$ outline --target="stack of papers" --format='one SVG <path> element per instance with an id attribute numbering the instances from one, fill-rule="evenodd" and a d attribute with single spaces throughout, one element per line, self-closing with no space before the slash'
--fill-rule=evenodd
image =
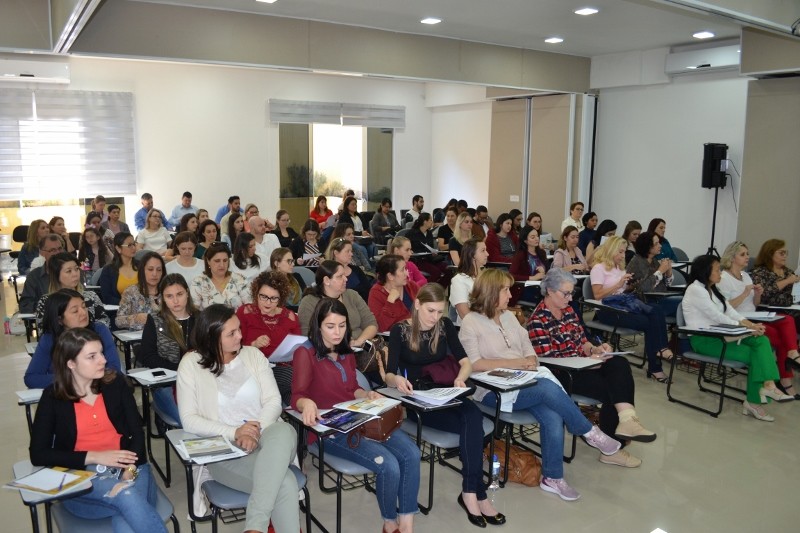
<path id="1" fill-rule="evenodd" d="M 293 356 L 296 349 L 308 341 L 308 337 L 298 335 L 288 334 L 284 339 L 275 349 L 268 359 L 271 363 L 290 362 L 293 360 Z"/>
<path id="2" fill-rule="evenodd" d="M 347 433 L 359 426 L 373 419 L 377 418 L 382 413 L 399 404 L 399 400 L 384 397 L 372 400 L 364 398 L 352 400 L 335 404 L 334 408 L 321 415 L 322 419 L 318 425 L 343 433 Z"/>
<path id="3" fill-rule="evenodd" d="M 38 388 L 16 391 L 20 403 L 36 403 L 40 400 L 43 390 L 44 389 Z"/>
<path id="4" fill-rule="evenodd" d="M 183 449 L 184 455 L 197 464 L 205 464 L 245 456 L 247 452 L 231 444 L 227 438 L 220 435 L 209 437 L 201 437 L 181 440 L 180 445 Z"/>
<path id="5" fill-rule="evenodd" d="M 586 357 L 539 357 L 538 360 L 540 364 L 550 364 L 554 366 L 558 366 L 564 368 L 568 368 L 579 369 L 597 366 L 603 363 L 605 361 Z"/>
<path id="6" fill-rule="evenodd" d="M 536 376 L 536 372 L 527 371 L 502 368 L 498 368 L 494 370 L 472 374 L 471 377 L 485 383 L 508 387 L 509 386 L 520 385 L 535 380 Z"/>
<path id="7" fill-rule="evenodd" d="M 718 333 L 722 333 L 732 335 L 739 335 L 751 332 L 749 329 L 743 326 L 736 325 L 722 324 L 716 324 L 710 326 L 706 328 L 699 328 L 701 329 L 709 331 Z"/>
<path id="8" fill-rule="evenodd" d="M 5 485 L 6 488 L 31 491 L 42 494 L 54 496 L 71 491 L 78 485 L 95 477 L 97 473 L 89 471 L 68 469 L 61 467 L 56 467 L 52 468 L 43 468 L 33 473 L 13 481 Z"/>
<path id="9" fill-rule="evenodd" d="M 451 387 L 447 388 L 437 388 L 426 390 L 414 390 L 411 396 L 415 399 L 420 399 L 425 403 L 431 404 L 436 406 L 443 405 L 463 395 L 471 390 L 469 387 Z"/>

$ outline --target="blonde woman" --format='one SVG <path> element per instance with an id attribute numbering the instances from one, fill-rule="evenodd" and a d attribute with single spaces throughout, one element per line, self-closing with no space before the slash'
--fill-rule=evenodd
<path id="1" fill-rule="evenodd" d="M 25 275 L 30 271 L 32 261 L 39 256 L 39 242 L 50 233 L 50 227 L 44 220 L 38 219 L 32 222 L 29 226 L 26 240 L 19 251 L 18 262 L 18 271 L 20 275 Z"/>
<path id="2" fill-rule="evenodd" d="M 136 239 L 137 249 L 157 252 L 163 256 L 166 252 L 171 241 L 170 233 L 163 225 L 163 213 L 157 209 L 151 209 L 148 213 L 146 221 L 145 228 L 137 234 Z"/>
<path id="3" fill-rule="evenodd" d="M 410 261 L 413 252 L 412 251 L 411 241 L 407 237 L 399 236 L 391 240 L 387 246 L 386 255 L 392 254 L 401 256 L 406 263 L 410 281 L 413 281 L 420 287 L 427 283 L 427 279 L 420 271 L 416 264 Z"/>
<path id="4" fill-rule="evenodd" d="M 450 257 L 454 266 L 458 267 L 460 263 L 460 255 L 463 244 L 472 237 L 472 228 L 473 222 L 472 217 L 466 210 L 457 216 L 454 232 L 448 243 Z"/>

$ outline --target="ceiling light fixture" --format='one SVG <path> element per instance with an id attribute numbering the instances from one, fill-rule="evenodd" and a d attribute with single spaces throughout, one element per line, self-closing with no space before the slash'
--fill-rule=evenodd
<path id="1" fill-rule="evenodd" d="M 712 32 L 708 31 L 702 31 L 693 34 L 693 37 L 699 39 L 705 39 L 712 38 L 716 35 Z"/>
<path id="2" fill-rule="evenodd" d="M 563 41 L 563 39 L 559 37 L 553 37 L 545 39 L 545 42 L 551 44 L 555 44 L 562 43 Z"/>
<path id="3" fill-rule="evenodd" d="M 598 13 L 598 10 L 594 8 L 589 7 L 585 7 L 574 11 L 574 13 L 580 15 L 585 16 L 592 15 Z"/>
<path id="4" fill-rule="evenodd" d="M 256 0 L 256 2 L 265 3 L 271 4 L 276 2 L 278 0 Z"/>
<path id="5" fill-rule="evenodd" d="M 439 23 L 443 21 L 442 20 L 438 18 L 432 17 L 426 17 L 420 21 L 421 23 L 430 25 L 434 25 Z"/>

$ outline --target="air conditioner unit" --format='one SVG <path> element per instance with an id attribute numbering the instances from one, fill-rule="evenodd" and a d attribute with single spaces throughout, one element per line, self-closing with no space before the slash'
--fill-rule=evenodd
<path id="1" fill-rule="evenodd" d="M 0 82 L 48 83 L 53 84 L 70 84 L 70 72 L 68 63 L 63 61 L 31 61 L 7 59 L 0 59 Z"/>
<path id="2" fill-rule="evenodd" d="M 685 74 L 732 69 L 738 69 L 740 65 L 740 45 L 733 45 L 679 52 L 668 54 L 666 58 L 665 73 L 669 75 Z"/>

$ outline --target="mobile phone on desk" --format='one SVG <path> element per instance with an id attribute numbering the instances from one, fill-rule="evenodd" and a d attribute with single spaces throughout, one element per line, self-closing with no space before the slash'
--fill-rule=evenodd
<path id="1" fill-rule="evenodd" d="M 152 373 L 153 377 L 166 377 L 166 372 L 162 370 L 153 370 Z"/>

